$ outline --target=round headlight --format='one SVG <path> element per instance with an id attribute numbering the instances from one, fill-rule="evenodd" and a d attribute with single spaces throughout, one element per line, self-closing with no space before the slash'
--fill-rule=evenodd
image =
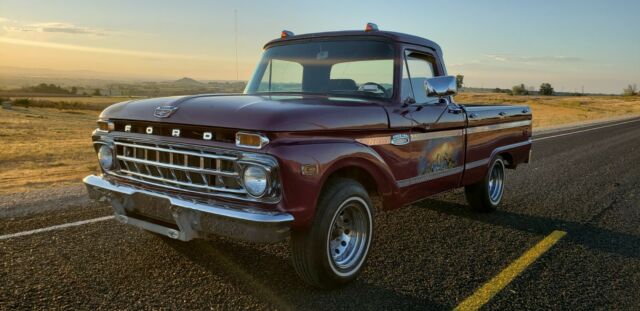
<path id="1" fill-rule="evenodd" d="M 99 149 L 98 154 L 98 159 L 101 166 L 104 170 L 109 170 L 113 168 L 114 161 L 113 160 L 113 153 L 111 149 L 111 148 L 106 145 L 102 145 Z"/>
<path id="2" fill-rule="evenodd" d="M 245 189 L 253 196 L 259 197 L 259 196 L 263 195 L 266 190 L 267 186 L 267 174 L 266 170 L 260 167 L 256 166 L 249 166 L 244 169 L 243 175 L 243 181 Z"/>

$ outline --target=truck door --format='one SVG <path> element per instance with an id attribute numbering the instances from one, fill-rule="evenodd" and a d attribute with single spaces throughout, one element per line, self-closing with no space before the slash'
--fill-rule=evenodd
<path id="1" fill-rule="evenodd" d="M 405 188 L 407 197 L 416 199 L 459 186 L 463 171 L 465 143 L 464 138 L 465 114 L 448 98 L 441 98 L 427 97 L 424 85 L 425 79 L 445 74 L 433 55 L 421 52 L 409 51 L 405 55 L 405 63 L 401 88 L 401 96 L 409 106 L 409 117 L 412 121 L 413 127 L 411 137 L 411 161 L 415 168 L 415 177 L 399 181 L 399 186 Z"/>

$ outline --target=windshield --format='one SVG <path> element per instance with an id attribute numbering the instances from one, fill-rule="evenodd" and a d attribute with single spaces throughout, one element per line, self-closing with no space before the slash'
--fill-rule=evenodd
<path id="1" fill-rule="evenodd" d="M 391 44 L 379 41 L 351 40 L 353 41 L 319 41 L 300 43 L 295 43 L 272 47 L 266 50 L 253 76 L 245 90 L 245 94 L 264 94 L 275 93 L 343 95 L 383 98 L 390 98 L 393 93 L 393 48 Z"/>

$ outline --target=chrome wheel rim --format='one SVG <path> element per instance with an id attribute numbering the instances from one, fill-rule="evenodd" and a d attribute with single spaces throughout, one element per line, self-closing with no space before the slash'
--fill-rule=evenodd
<path id="1" fill-rule="evenodd" d="M 504 167 L 501 161 L 496 161 L 491 171 L 488 186 L 489 198 L 492 204 L 498 204 L 500 201 L 503 193 L 504 185 Z"/>
<path id="2" fill-rule="evenodd" d="M 339 275 L 347 276 L 357 271 L 367 253 L 369 246 L 371 234 L 371 215 L 365 201 L 360 198 L 354 197 L 342 203 L 333 218 L 328 235 L 328 243 L 327 247 L 329 256 L 333 270 Z"/>

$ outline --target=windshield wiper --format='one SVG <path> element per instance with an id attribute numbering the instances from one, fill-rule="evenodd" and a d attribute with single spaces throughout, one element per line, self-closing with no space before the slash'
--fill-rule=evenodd
<path id="1" fill-rule="evenodd" d="M 287 95 L 321 95 L 326 96 L 327 94 L 326 93 L 316 92 L 311 92 L 291 91 L 292 92 L 286 91 L 277 91 L 273 92 L 261 92 L 249 93 L 252 95 L 271 95 L 275 94 L 278 95 L 282 94 Z"/>
<path id="2" fill-rule="evenodd" d="M 334 93 L 341 95 L 347 94 L 350 95 L 362 97 L 367 97 L 386 98 L 384 93 L 375 93 L 364 91 L 343 90 L 332 90 L 328 92 L 327 91 L 327 95 Z"/>
<path id="3" fill-rule="evenodd" d="M 327 96 L 327 97 L 334 96 L 349 96 L 365 98 L 388 99 L 384 94 L 379 94 L 363 91 L 341 90 L 333 90 L 325 93 L 321 92 L 302 92 L 298 91 L 292 92 L 283 91 L 271 92 L 261 92 L 249 93 L 249 95 L 304 95 Z"/>

